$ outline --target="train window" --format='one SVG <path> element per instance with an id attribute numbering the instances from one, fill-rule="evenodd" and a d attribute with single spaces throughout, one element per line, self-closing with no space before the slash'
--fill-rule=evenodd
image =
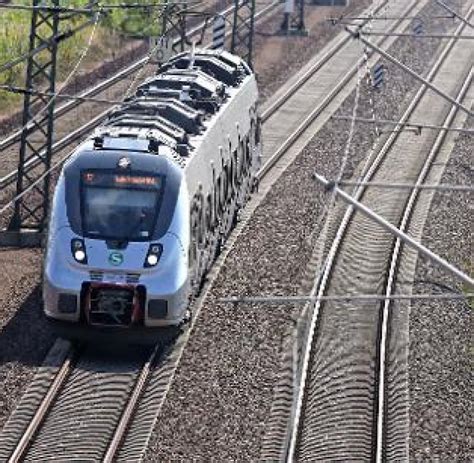
<path id="1" fill-rule="evenodd" d="M 116 175 L 112 173 L 86 172 L 82 174 L 81 203 L 83 233 L 90 238 L 135 241 L 142 241 L 149 240 L 153 233 L 156 220 L 163 178 L 149 175 Z"/>

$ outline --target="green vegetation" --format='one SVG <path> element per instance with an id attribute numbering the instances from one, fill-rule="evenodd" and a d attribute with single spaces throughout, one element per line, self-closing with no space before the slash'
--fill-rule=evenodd
<path id="1" fill-rule="evenodd" d="M 103 22 L 106 27 L 122 34 L 138 37 L 142 37 L 155 36 L 159 34 L 159 22 L 157 9 L 152 7 L 145 7 L 147 8 L 119 9 L 111 10 Z M 117 3 L 151 3 L 144 0 L 137 2 L 134 0 L 129 0 L 124 2 L 115 0 L 115 1 L 108 4 Z"/>
<path id="2" fill-rule="evenodd" d="M 129 9 L 113 9 L 103 16 L 96 30 L 93 42 L 85 60 L 82 64 L 87 65 L 95 61 L 99 62 L 105 57 L 116 56 L 122 48 L 125 37 L 141 37 L 158 34 L 157 9 L 143 8 L 133 8 Z M 20 56 L 28 51 L 31 16 L 30 11 L 1 9 L 0 14 L 0 66 Z M 58 50 L 58 77 L 59 82 L 66 77 L 76 64 L 86 48 L 93 28 L 92 26 L 80 31 L 71 38 L 60 43 Z M 7 71 L 0 74 L 0 84 L 24 86 L 25 62 Z M 0 114 L 12 107 L 17 107 L 23 96 L 0 90 Z M 83 15 L 76 15 L 73 19 L 61 20 L 60 27 L 62 31 L 75 28 L 88 19 Z M 90 0 L 70 0 L 61 2 L 61 6 L 74 7 L 84 7 Z M 147 4 L 149 0 L 104 0 L 103 4 L 140 3 Z M 31 5 L 31 0 L 17 0 L 15 4 Z M 47 55 L 40 52 L 37 56 L 40 62 L 45 60 Z"/>

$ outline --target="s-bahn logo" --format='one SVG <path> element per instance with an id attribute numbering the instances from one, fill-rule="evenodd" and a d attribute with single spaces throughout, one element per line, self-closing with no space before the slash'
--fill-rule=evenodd
<path id="1" fill-rule="evenodd" d="M 112 252 L 109 256 L 108 260 L 111 265 L 118 266 L 122 264 L 123 262 L 123 255 L 119 252 Z"/>

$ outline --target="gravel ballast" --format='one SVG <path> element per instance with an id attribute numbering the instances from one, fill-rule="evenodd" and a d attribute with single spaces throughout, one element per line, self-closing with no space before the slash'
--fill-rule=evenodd
<path id="1" fill-rule="evenodd" d="M 54 338 L 42 314 L 41 303 L 40 281 L 42 252 L 38 250 L 28 250 L 6 249 L 0 251 L 0 267 L 4 272 L 4 278 L 0 286 L 0 363 L 0 428 L 4 424 L 22 395 L 52 343 Z M 306 38 L 300 38 L 295 42 L 287 41 L 284 37 L 258 36 L 255 45 L 256 65 L 261 77 L 262 100 L 271 95 L 275 89 L 308 60 L 314 53 L 321 46 L 337 32 L 336 28 L 330 27 L 323 20 L 331 11 L 342 12 L 342 8 L 317 8 L 309 5 L 307 27 L 313 27 L 314 34 Z M 259 30 L 277 31 L 281 18 L 281 14 L 274 14 L 260 26 Z M 85 121 L 94 115 L 89 107 L 75 110 L 71 113 L 71 118 Z M 66 117 L 57 122 L 56 127 L 58 135 L 65 135 L 71 128 L 71 119 Z M 121 88 L 128 88 L 129 82 L 124 82 L 101 96 L 117 99 Z M 5 172 L 17 165 L 11 161 L 14 152 L 8 154 L 0 165 Z M 350 10 L 354 11 L 369 2 L 365 0 L 360 2 L 353 2 Z M 296 67 L 283 66 L 282 61 L 290 58 L 294 61 Z M 0 225 L 7 226 L 9 216 L 0 218 Z M 11 191 L 7 191 L 1 198 L 11 195 Z M 147 69 L 142 75 L 148 75 L 151 71 Z M 301 47 L 302 42 L 312 46 Z M 279 67 L 274 67 L 274 62 L 279 63 Z M 265 93 L 266 88 L 271 89 Z"/>
<path id="2" fill-rule="evenodd" d="M 458 301 L 418 301 L 412 304 L 410 318 L 409 386 L 410 398 L 410 459 L 414 461 L 448 461 L 465 462 L 472 461 L 472 401 L 473 379 L 472 317 L 473 303 L 472 297 L 470 303 Z M 472 275 L 472 193 L 437 192 L 434 197 L 423 232 L 423 244 L 465 272 Z M 472 135 L 460 134 L 440 183 L 472 186 L 474 178 L 472 167 Z M 420 258 L 417 265 L 414 292 L 431 292 L 438 293 L 469 290 L 451 276 Z M 466 126 L 473 128 L 474 122 L 472 117 Z"/>
<path id="3" fill-rule="evenodd" d="M 51 346 L 54 338 L 46 325 L 39 302 L 40 298 L 40 291 L 39 284 L 42 253 L 38 250 L 25 250 L 4 249 L 0 251 L 0 259 L 2 271 L 2 278 L 0 288 L 0 299 L 1 303 L 0 318 L 0 429 L 16 406 L 38 366 Z"/>
<path id="4" fill-rule="evenodd" d="M 313 170 L 332 179 L 338 174 L 350 124 L 331 121 L 318 134 L 274 185 L 249 222 L 226 261 L 206 303 L 202 309 L 165 404 L 161 412 L 147 456 L 148 461 L 176 460 L 221 461 L 255 460 L 259 458 L 261 442 L 272 400 L 272 390 L 278 375 L 281 341 L 286 331 L 293 326 L 296 308 L 241 305 L 234 307 L 217 303 L 219 297 L 234 295 L 296 294 L 305 275 L 305 267 L 317 242 L 319 220 L 328 198 L 312 179 Z M 384 89 L 376 98 L 377 116 L 381 118 L 396 118 L 417 87 L 417 82 L 386 62 L 387 82 Z M 392 48 L 391 53 L 418 72 L 425 72 L 434 55 L 439 42 L 427 40 L 415 48 L 406 40 L 401 40 Z M 373 131 L 358 123 L 343 178 L 349 178 L 370 149 L 373 139 Z M 363 84 L 361 88 L 358 116 L 370 117 L 372 109 L 369 97 L 375 97 Z M 337 114 L 351 114 L 355 95 L 351 95 Z M 425 12 L 430 15 L 439 14 L 439 8 L 429 6 Z"/>
<path id="5" fill-rule="evenodd" d="M 237 246 L 231 253 L 211 295 L 202 311 L 161 415 L 147 456 L 148 460 L 212 460 L 220 461 L 257 459 L 279 367 L 281 341 L 285 332 L 293 326 L 295 313 L 285 307 L 229 306 L 216 303 L 217 298 L 234 294 L 296 294 L 305 275 L 305 266 L 316 243 L 317 235 L 314 230 L 328 197 L 314 184 L 311 175 L 315 167 L 324 175 L 334 177 L 338 171 L 347 136 L 348 123 L 331 122 L 305 150 L 278 182 L 251 220 L 245 233 L 239 238 Z M 387 85 L 377 98 L 377 117 L 394 118 L 400 107 L 400 101 L 413 90 L 415 82 L 398 70 L 387 65 Z M 14 300 L 15 307 L 6 312 L 5 323 L 9 327 L 19 301 L 31 298 L 33 308 L 39 312 L 39 292 L 30 293 L 39 277 L 39 253 L 36 261 L 32 261 L 28 250 L 25 255 L 18 255 L 18 275 L 15 280 L 19 293 Z M 24 348 L 27 360 L 14 363 L 22 370 L 12 376 L 24 387 L 31 374 L 31 366 L 42 353 L 37 344 L 48 346 L 50 335 L 42 320 L 36 320 L 36 312 L 27 311 L 29 318 L 21 324 L 32 324 L 38 332 L 29 337 Z M 421 72 L 432 56 L 438 42 L 427 40 L 415 49 L 406 41 L 399 40 L 398 52 L 405 57 L 404 62 Z M 350 176 L 372 143 L 373 131 L 359 124 L 345 176 Z M 361 94 L 360 117 L 370 117 L 372 111 L 365 85 Z M 273 91 L 266 91 L 278 77 L 271 70 L 261 81 L 263 98 Z M 22 389 L 3 387 L 4 401 L 14 403 Z M 25 271 L 35 274 L 36 282 L 22 287 Z M 345 104 L 340 114 L 351 113 L 353 102 L 353 94 Z M 308 51 L 300 46 L 294 46 L 295 60 Z M 1 384 L 7 386 L 13 382 L 3 378 Z M 1 367 L 13 369 L 6 360 Z M 0 336 L 1 344 L 5 331 L 5 327 Z M 6 257 L 1 255 L 2 268 Z M 4 351 L 0 343 L 1 356 Z"/>

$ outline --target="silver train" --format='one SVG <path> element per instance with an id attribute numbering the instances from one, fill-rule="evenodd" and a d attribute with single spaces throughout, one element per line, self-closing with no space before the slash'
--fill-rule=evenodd
<path id="1" fill-rule="evenodd" d="M 43 277 L 44 312 L 61 334 L 74 337 L 89 332 L 150 333 L 155 328 L 180 325 L 186 318 L 190 300 L 198 293 L 203 280 L 236 220 L 237 215 L 255 186 L 260 160 L 260 124 L 257 112 L 257 86 L 254 74 L 243 60 L 226 52 L 200 50 L 175 56 L 139 87 L 135 94 L 113 109 L 107 121 L 75 151 L 63 168 L 56 187 L 50 219 Z"/>

